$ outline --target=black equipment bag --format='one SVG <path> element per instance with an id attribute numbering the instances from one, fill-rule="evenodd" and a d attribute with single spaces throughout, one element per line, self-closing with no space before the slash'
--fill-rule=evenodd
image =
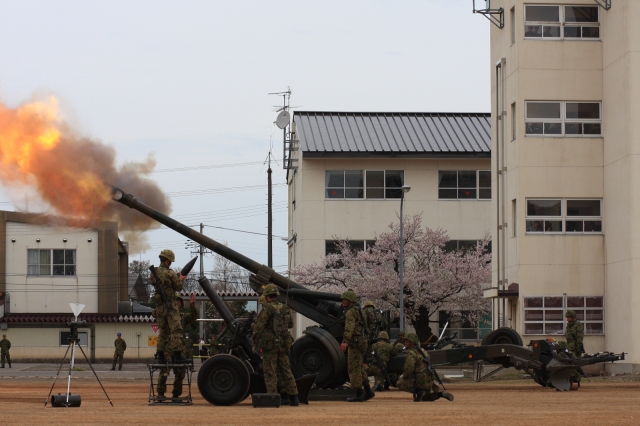
<path id="1" fill-rule="evenodd" d="M 274 407 L 278 408 L 281 404 L 281 399 L 280 394 L 258 393 L 254 393 L 252 396 L 252 404 L 254 408 L 261 407 Z"/>

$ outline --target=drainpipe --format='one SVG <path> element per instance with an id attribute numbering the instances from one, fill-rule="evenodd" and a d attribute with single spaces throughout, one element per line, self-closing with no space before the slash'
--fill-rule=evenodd
<path id="1" fill-rule="evenodd" d="M 505 223 L 505 206 L 506 192 L 504 162 L 504 119 L 506 114 L 504 110 L 504 67 L 506 62 L 506 58 L 502 58 L 495 64 L 496 94 L 495 100 L 496 122 L 496 148 L 495 152 L 496 164 L 496 241 L 497 281 L 498 289 L 504 289 L 506 281 L 506 254 L 505 250 L 506 240 L 506 236 L 504 227 Z M 498 321 L 496 325 L 499 327 L 504 325 L 506 304 L 504 298 L 502 301 L 502 307 L 498 298 L 496 301 L 494 312 Z"/>

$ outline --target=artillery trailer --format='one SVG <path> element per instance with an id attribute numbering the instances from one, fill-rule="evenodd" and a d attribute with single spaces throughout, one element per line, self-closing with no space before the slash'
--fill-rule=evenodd
<path id="1" fill-rule="evenodd" d="M 281 289 L 279 300 L 295 311 L 319 324 L 308 328 L 294 343 L 290 352 L 292 370 L 298 384 L 301 403 L 306 403 L 309 390 L 313 384 L 320 388 L 337 388 L 348 380 L 346 356 L 340 349 L 344 327 L 344 313 L 340 303 L 340 295 L 310 290 L 268 267 L 249 258 L 142 203 L 133 196 L 113 186 L 112 195 L 114 200 L 140 212 L 244 268 L 251 272 L 250 285 L 258 294 L 266 283 L 273 283 Z M 519 334 L 510 328 L 500 328 L 489 333 L 483 340 L 482 345 L 428 351 L 433 365 L 451 365 L 479 361 L 520 369 L 530 374 L 537 383 L 561 390 L 569 390 L 569 372 L 585 365 L 623 360 L 624 354 L 601 353 L 596 355 L 575 359 L 558 354 L 543 340 L 532 341 L 529 349 L 525 348 Z M 201 366 L 197 380 L 199 391 L 208 402 L 217 405 L 230 405 L 240 402 L 251 394 L 265 392 L 261 357 L 252 350 L 251 337 L 251 325 L 254 317 L 234 318 L 207 278 L 203 277 L 198 280 L 202 288 L 223 318 L 230 336 L 225 345 L 225 354 L 214 355 Z M 388 369 L 389 373 L 401 374 L 407 355 L 399 354 L 389 360 Z"/>

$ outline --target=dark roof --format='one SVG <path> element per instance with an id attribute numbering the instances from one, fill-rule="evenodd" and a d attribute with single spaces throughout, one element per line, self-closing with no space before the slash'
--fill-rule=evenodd
<path id="1" fill-rule="evenodd" d="M 11 323 L 66 323 L 74 320 L 74 315 L 64 313 L 38 314 L 30 314 L 10 314 L 0 318 L 0 322 Z M 87 321 L 89 324 L 94 323 L 103 323 L 142 322 L 153 322 L 156 320 L 150 315 L 131 315 L 109 314 L 98 314 L 81 314 L 78 318 L 79 321 Z"/>
<path id="2" fill-rule="evenodd" d="M 223 299 L 244 298 L 256 299 L 260 296 L 252 290 L 248 291 L 236 291 L 228 290 L 226 291 L 218 291 L 218 293 Z M 209 300 L 207 294 L 202 290 L 198 290 L 194 292 L 183 290 L 179 292 L 183 299 L 188 299 L 193 292 L 198 299 L 202 299 Z"/>
<path id="3" fill-rule="evenodd" d="M 295 111 L 293 117 L 304 158 L 315 157 L 372 157 L 441 158 L 490 157 L 491 143 L 491 120 L 490 113 L 386 113 L 364 112 L 329 112 Z"/>

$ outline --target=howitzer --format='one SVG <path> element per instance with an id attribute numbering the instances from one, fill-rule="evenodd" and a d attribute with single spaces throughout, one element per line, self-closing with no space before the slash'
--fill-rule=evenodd
<path id="1" fill-rule="evenodd" d="M 140 212 L 253 273 L 249 280 L 252 288 L 259 293 L 264 285 L 271 282 L 281 289 L 279 300 L 295 311 L 318 324 L 303 331 L 304 335 L 295 341 L 290 352 L 292 370 L 296 378 L 317 374 L 315 381 L 317 387 L 330 388 L 342 385 L 347 380 L 347 364 L 344 353 L 340 349 L 344 327 L 344 312 L 340 303 L 340 295 L 309 290 L 269 268 L 159 212 L 118 188 L 111 187 L 114 200 Z M 547 372 L 552 368 L 551 361 L 556 359 L 522 347 L 522 338 L 511 328 L 499 328 L 486 335 L 482 346 L 429 351 L 432 365 L 457 364 L 480 360 L 495 364 L 511 366 L 510 354 L 521 358 L 541 361 L 540 377 L 547 378 Z M 400 354 L 391 358 L 387 368 L 388 372 L 402 374 L 406 354 Z M 205 399 L 216 404 L 227 404 L 242 401 L 243 394 L 230 403 L 220 391 Z M 232 356 L 236 361 L 223 362 L 222 371 L 230 365 L 234 366 L 252 364 L 245 358 Z M 610 355 L 591 359 L 591 363 L 614 361 L 624 359 L 624 355 Z M 561 364 L 557 371 L 583 365 L 585 358 L 567 361 L 581 365 L 568 365 L 562 361 L 553 361 Z M 215 378 L 229 378 L 229 372 L 219 375 L 214 374 L 217 370 L 213 369 L 208 379 L 203 379 L 207 388 Z M 550 379 L 542 386 L 555 386 L 559 381 Z M 247 355 L 246 345 L 240 343 L 239 347 Z M 216 355 L 206 362 L 214 360 L 221 355 Z M 535 381 L 536 371 L 531 371 Z M 207 293 L 213 304 L 212 294 Z M 227 322 L 233 323 L 233 319 L 229 318 Z"/>
<path id="2" fill-rule="evenodd" d="M 166 293 L 162 284 L 157 274 L 156 268 L 152 265 L 150 265 L 149 268 L 154 279 L 153 281 L 155 289 L 160 295 L 161 299 L 165 306 L 167 314 L 171 311 L 171 305 L 167 297 Z"/>

